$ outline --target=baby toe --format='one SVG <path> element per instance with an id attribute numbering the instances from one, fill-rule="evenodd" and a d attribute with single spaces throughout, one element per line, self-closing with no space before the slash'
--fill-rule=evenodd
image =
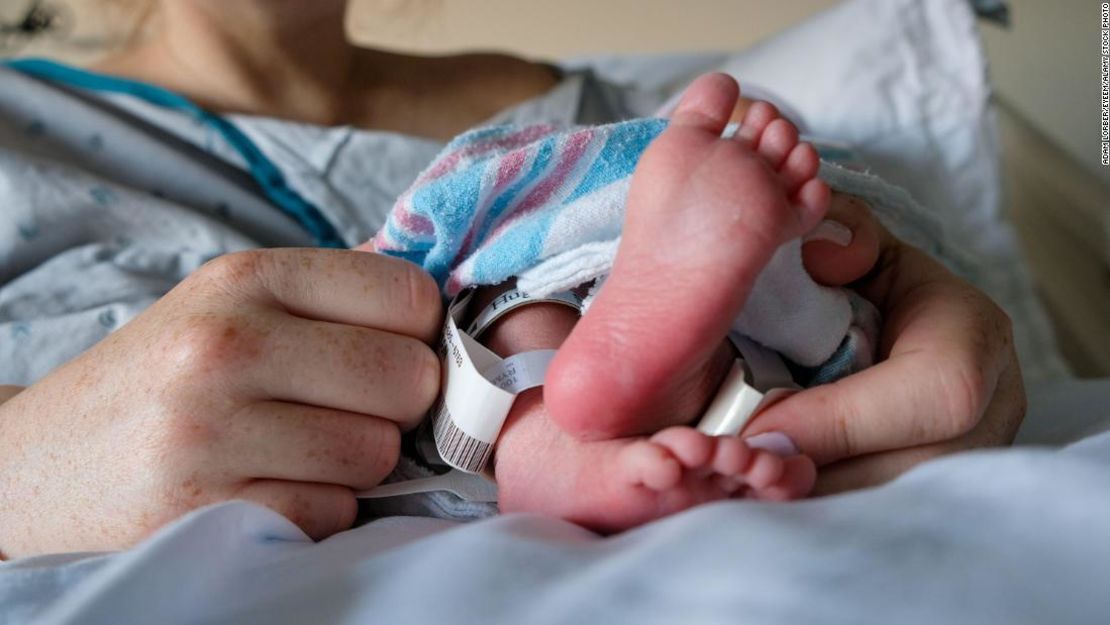
<path id="1" fill-rule="evenodd" d="M 731 76 L 723 73 L 710 73 L 700 77 L 689 86 L 670 117 L 673 126 L 686 126 L 698 128 L 719 135 L 730 118 L 739 95 L 739 86 Z"/>
<path id="2" fill-rule="evenodd" d="M 746 484 L 742 479 L 732 475 L 716 475 L 715 478 L 717 488 L 727 495 L 737 497 L 741 496 L 742 491 L 749 490 Z"/>
<path id="3" fill-rule="evenodd" d="M 781 117 L 769 123 L 756 144 L 756 150 L 772 168 L 778 170 L 784 163 L 788 155 L 798 143 L 798 132 L 795 126 L 787 120 Z"/>
<path id="4" fill-rule="evenodd" d="M 779 480 L 765 488 L 752 490 L 751 496 L 760 500 L 779 501 L 787 501 L 802 498 L 811 492 L 815 484 L 817 471 L 816 466 L 812 460 L 805 456 L 798 455 L 783 459 L 783 470 Z"/>
<path id="5" fill-rule="evenodd" d="M 792 203 L 798 207 L 803 231 L 808 232 L 817 226 L 827 213 L 831 200 L 831 191 L 826 183 L 816 178 L 805 181 L 792 197 Z"/>
<path id="6" fill-rule="evenodd" d="M 745 474 L 746 483 L 753 488 L 761 491 L 778 482 L 784 472 L 785 467 L 783 458 L 769 452 L 754 449 L 752 462 Z"/>
<path id="7" fill-rule="evenodd" d="M 716 441 L 716 451 L 712 463 L 712 469 L 723 476 L 739 476 L 746 470 L 752 459 L 752 449 L 739 438 L 731 437 L 718 437 Z"/>
<path id="8" fill-rule="evenodd" d="M 717 445 L 715 439 L 689 427 L 681 426 L 667 428 L 653 435 L 650 441 L 668 450 L 688 469 L 695 469 L 707 467 L 713 458 Z"/>
<path id="9" fill-rule="evenodd" d="M 814 178 L 818 174 L 820 164 L 819 157 L 815 149 L 809 143 L 801 142 L 791 149 L 779 170 L 783 185 L 788 195 L 794 195 L 804 183 Z"/>
<path id="10" fill-rule="evenodd" d="M 737 137 L 753 145 L 757 144 L 769 124 L 773 121 L 781 117 L 777 107 L 767 102 L 758 100 L 751 103 L 742 121 Z"/>
<path id="11" fill-rule="evenodd" d="M 683 469 L 678 459 L 666 448 L 643 439 L 634 443 L 623 449 L 618 460 L 620 468 L 624 473 L 628 482 L 658 491 L 670 489 L 681 483 Z"/>

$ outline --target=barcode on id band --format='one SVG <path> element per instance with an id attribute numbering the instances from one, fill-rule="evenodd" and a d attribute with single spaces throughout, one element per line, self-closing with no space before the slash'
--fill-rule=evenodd
<path id="1" fill-rule="evenodd" d="M 433 434 L 438 452 L 444 461 L 465 472 L 478 473 L 484 468 L 492 452 L 492 445 L 470 436 L 461 430 L 452 419 L 446 403 L 441 401 L 433 421 L 434 427 Z"/>

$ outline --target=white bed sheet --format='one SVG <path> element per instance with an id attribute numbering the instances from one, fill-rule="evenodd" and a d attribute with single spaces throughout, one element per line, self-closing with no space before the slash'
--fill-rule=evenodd
<path id="1" fill-rule="evenodd" d="M 700 507 L 614 538 L 602 538 L 566 522 L 517 514 L 459 526 L 438 519 L 388 518 L 314 544 L 277 513 L 246 503 L 229 503 L 197 511 L 128 553 L 79 559 L 57 555 L 5 565 L 0 576 L 0 622 L 15 623 L 513 623 L 854 623 L 972 623 L 1005 625 L 1101 622 L 1110 611 L 1110 499 L 1104 495 L 1110 475 L 1110 432 L 1062 450 L 1028 448 L 963 454 L 923 465 L 886 487 L 790 505 L 729 502 Z"/>

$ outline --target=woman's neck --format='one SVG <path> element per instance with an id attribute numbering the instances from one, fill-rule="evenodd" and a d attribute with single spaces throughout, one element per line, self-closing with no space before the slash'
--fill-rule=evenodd
<path id="1" fill-rule="evenodd" d="M 387 130 L 445 140 L 506 107 L 549 90 L 558 82 L 558 73 L 550 67 L 503 55 L 470 54 L 442 57 L 420 57 L 358 47 L 347 41 L 344 25 L 346 0 L 161 0 L 155 32 L 142 43 L 92 65 L 94 70 L 157 84 L 182 94 L 209 110 L 252 114 L 326 125 L 348 124 L 364 128 Z"/>
<path id="2" fill-rule="evenodd" d="M 238 0 L 231 2 L 216 0 L 166 0 L 159 6 L 160 31 L 137 48 L 103 60 L 95 69 L 155 82 L 185 94 L 206 107 L 216 110 L 265 114 L 321 123 L 335 123 L 348 115 L 346 107 L 356 74 L 362 86 L 368 79 L 358 66 L 360 49 L 347 41 L 344 26 L 346 0 Z"/>

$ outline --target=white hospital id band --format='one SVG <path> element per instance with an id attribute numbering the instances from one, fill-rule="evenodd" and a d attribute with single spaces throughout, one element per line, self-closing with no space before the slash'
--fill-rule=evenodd
<path id="1" fill-rule="evenodd" d="M 739 335 L 730 335 L 730 339 L 740 355 L 736 360 L 697 426 L 698 430 L 711 436 L 733 436 L 739 434 L 751 418 L 760 408 L 773 390 L 785 388 L 798 388 L 781 357 L 775 352 Z"/>
<path id="2" fill-rule="evenodd" d="M 522 292 L 512 289 L 501 295 L 482 311 L 464 333 L 458 329 L 474 291 L 462 293 L 449 305 L 444 327 L 441 354 L 443 359 L 441 395 L 432 411 L 432 429 L 436 450 L 442 460 L 453 468 L 469 473 L 481 473 L 486 466 L 493 452 L 493 446 L 518 393 L 541 385 L 556 350 L 538 350 L 522 353 L 503 359 L 479 343 L 475 338 L 499 318 L 514 308 L 529 304 L 558 303 L 579 309 L 577 297 L 569 293 L 562 293 L 543 298 L 533 298 Z"/>
<path id="3" fill-rule="evenodd" d="M 582 299 L 572 291 L 565 291 L 551 294 L 544 297 L 534 297 L 524 292 L 513 288 L 501 294 L 486 306 L 474 319 L 465 332 L 476 340 L 497 320 L 512 310 L 520 306 L 544 303 L 549 303 L 565 305 L 579 312 L 582 310 Z"/>
<path id="4" fill-rule="evenodd" d="M 750 384 L 750 376 L 743 360 L 736 359 L 702 418 L 697 425 L 698 430 L 711 436 L 733 436 L 739 433 L 764 399 L 764 394 Z"/>

